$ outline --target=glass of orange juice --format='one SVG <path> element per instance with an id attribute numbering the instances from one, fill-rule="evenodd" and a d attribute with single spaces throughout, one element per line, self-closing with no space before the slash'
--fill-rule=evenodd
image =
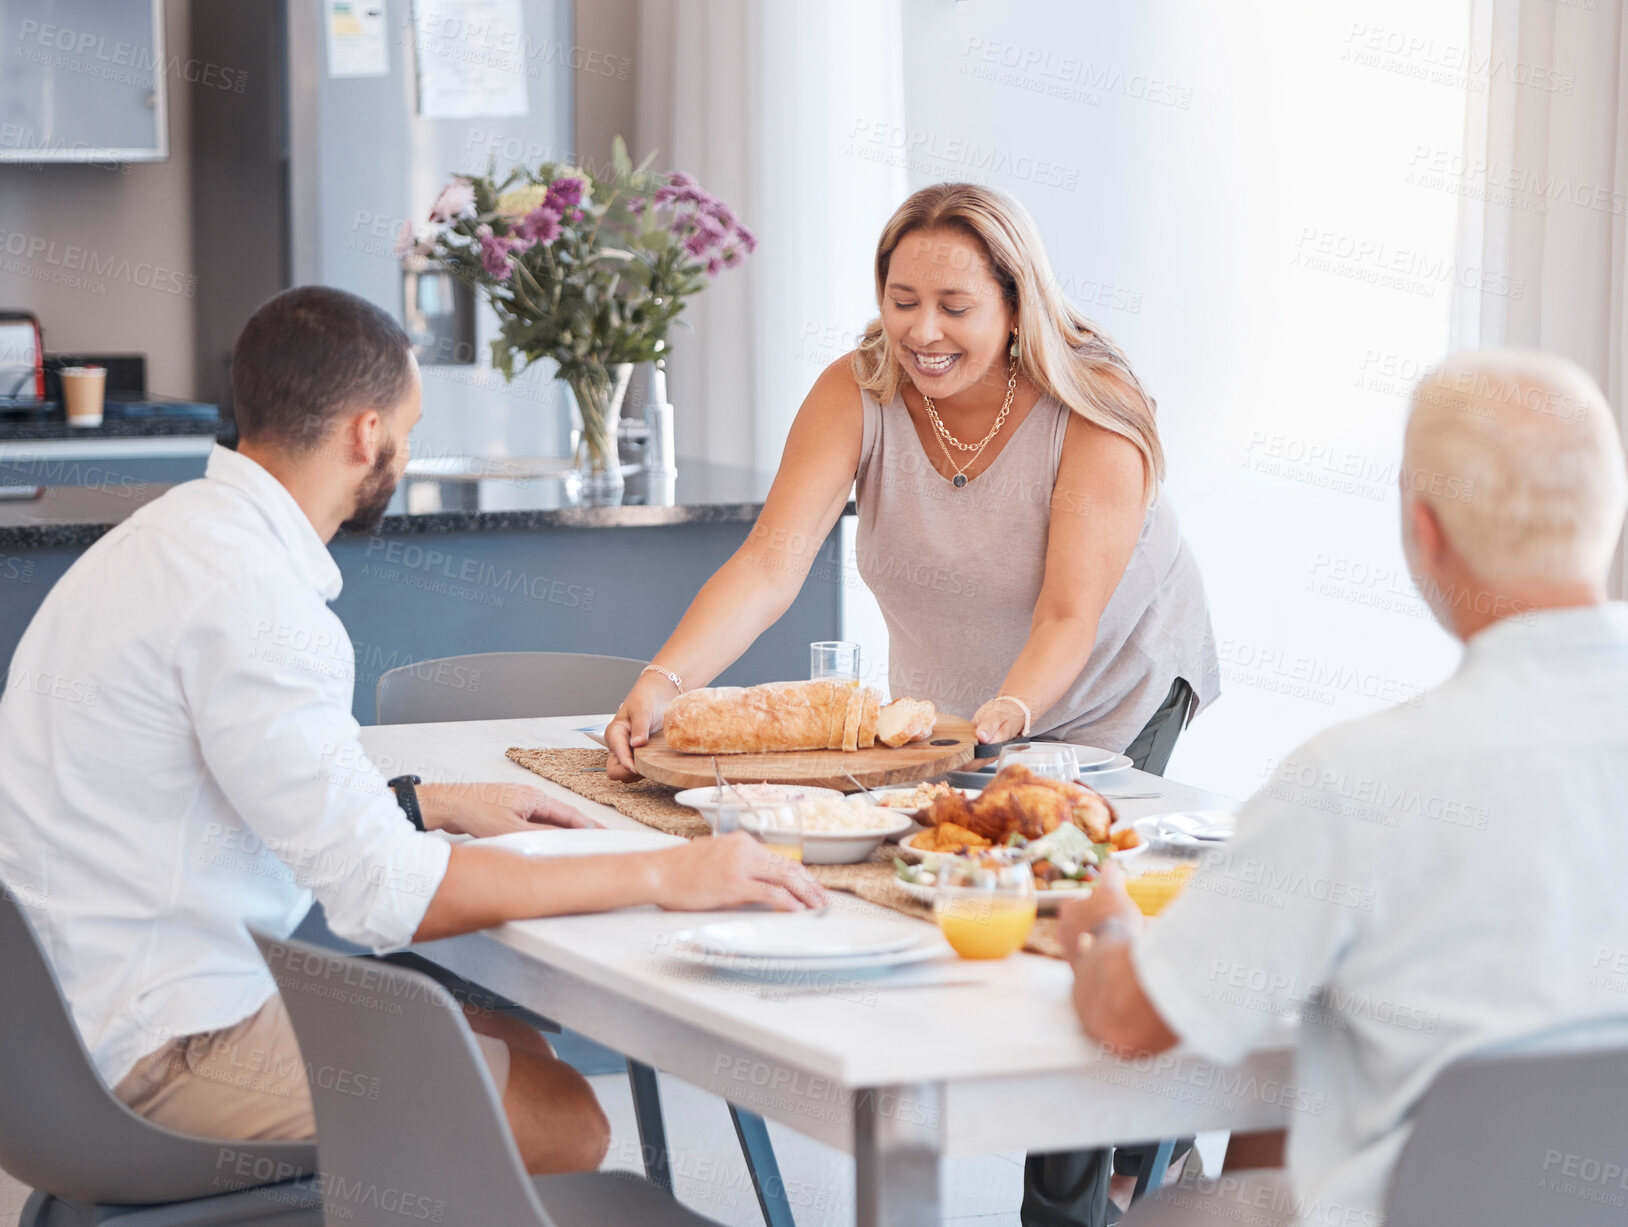
<path id="1" fill-rule="evenodd" d="M 735 830 L 743 830 L 773 853 L 799 862 L 803 860 L 804 839 L 800 812 L 796 805 L 731 805 L 726 803 L 717 810 L 716 834 L 723 835 Z"/>
<path id="2" fill-rule="evenodd" d="M 960 956 L 971 959 L 1001 959 L 1022 948 L 1036 919 L 1036 894 L 1032 875 L 1026 863 L 991 863 L 944 857 L 939 867 L 934 904 L 936 919 L 947 941 Z"/>

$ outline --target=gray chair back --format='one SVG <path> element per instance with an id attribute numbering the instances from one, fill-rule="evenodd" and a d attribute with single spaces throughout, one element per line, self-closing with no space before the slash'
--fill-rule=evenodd
<path id="1" fill-rule="evenodd" d="M 471 1227 L 556 1227 L 541 1204 L 509 1130 L 498 1093 L 456 1001 L 430 977 L 388 963 L 353 959 L 308 944 L 254 935 L 278 985 L 309 1069 L 331 1076 L 310 1078 L 320 1143 L 325 1221 L 332 1227 L 401 1227 L 404 1217 Z"/>
<path id="2" fill-rule="evenodd" d="M 23 1183 L 63 1200 L 106 1204 L 153 1205 L 217 1196 L 231 1189 L 290 1180 L 316 1171 L 316 1149 L 311 1143 L 218 1142 L 184 1135 L 152 1124 L 129 1110 L 104 1084 L 76 1029 L 54 973 L 22 906 L 10 892 L 0 887 L 0 1166 Z M 264 1173 L 245 1179 L 239 1172 Z"/>
<path id="3" fill-rule="evenodd" d="M 500 652 L 463 655 L 423 661 L 395 668 L 380 676 L 376 692 L 376 719 L 379 724 L 412 723 L 570 715 L 616 711 L 648 662 L 623 657 L 565 652 Z"/>
<path id="4" fill-rule="evenodd" d="M 1437 1076 L 1415 1112 L 1413 1132 L 1395 1170 L 1387 1196 L 1386 1227 L 1434 1227 L 1455 1222 L 1481 1227 L 1621 1227 L 1628 1215 L 1628 1020 L 1613 1047 L 1598 1047 L 1599 1022 L 1521 1042 L 1520 1051 L 1505 1050 L 1458 1060 Z"/>

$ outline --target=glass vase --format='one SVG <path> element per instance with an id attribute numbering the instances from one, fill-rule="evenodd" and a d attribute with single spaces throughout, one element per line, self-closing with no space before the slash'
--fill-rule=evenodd
<path id="1" fill-rule="evenodd" d="M 611 366 L 587 365 L 560 376 L 571 388 L 582 424 L 573 460 L 579 501 L 582 506 L 614 506 L 623 502 L 624 484 L 618 441 L 620 418 L 634 364 L 623 363 Z"/>

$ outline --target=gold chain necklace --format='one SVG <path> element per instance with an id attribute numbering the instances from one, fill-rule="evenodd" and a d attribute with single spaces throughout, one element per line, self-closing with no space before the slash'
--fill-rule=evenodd
<path id="1" fill-rule="evenodd" d="M 963 443 L 950 432 L 939 417 L 932 398 L 923 393 L 922 397 L 937 440 L 947 461 L 955 472 L 949 480 L 956 489 L 964 487 L 968 481 L 964 471 L 977 461 L 982 452 L 1003 426 L 1012 408 L 1017 377 L 1017 363 L 1015 358 L 1011 364 L 1004 402 L 991 429 L 981 441 L 975 444 Z M 974 453 L 963 464 L 957 465 L 947 445 L 951 445 L 960 450 Z"/>

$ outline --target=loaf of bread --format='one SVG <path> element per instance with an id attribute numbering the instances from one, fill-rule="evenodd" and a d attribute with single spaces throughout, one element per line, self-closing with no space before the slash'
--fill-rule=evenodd
<path id="1" fill-rule="evenodd" d="M 668 746 L 686 754 L 726 754 L 829 749 L 851 751 L 874 746 L 880 706 L 879 697 L 874 690 L 839 681 L 776 682 L 746 688 L 734 687 L 701 688 L 681 695 L 669 704 L 663 721 Z"/>

